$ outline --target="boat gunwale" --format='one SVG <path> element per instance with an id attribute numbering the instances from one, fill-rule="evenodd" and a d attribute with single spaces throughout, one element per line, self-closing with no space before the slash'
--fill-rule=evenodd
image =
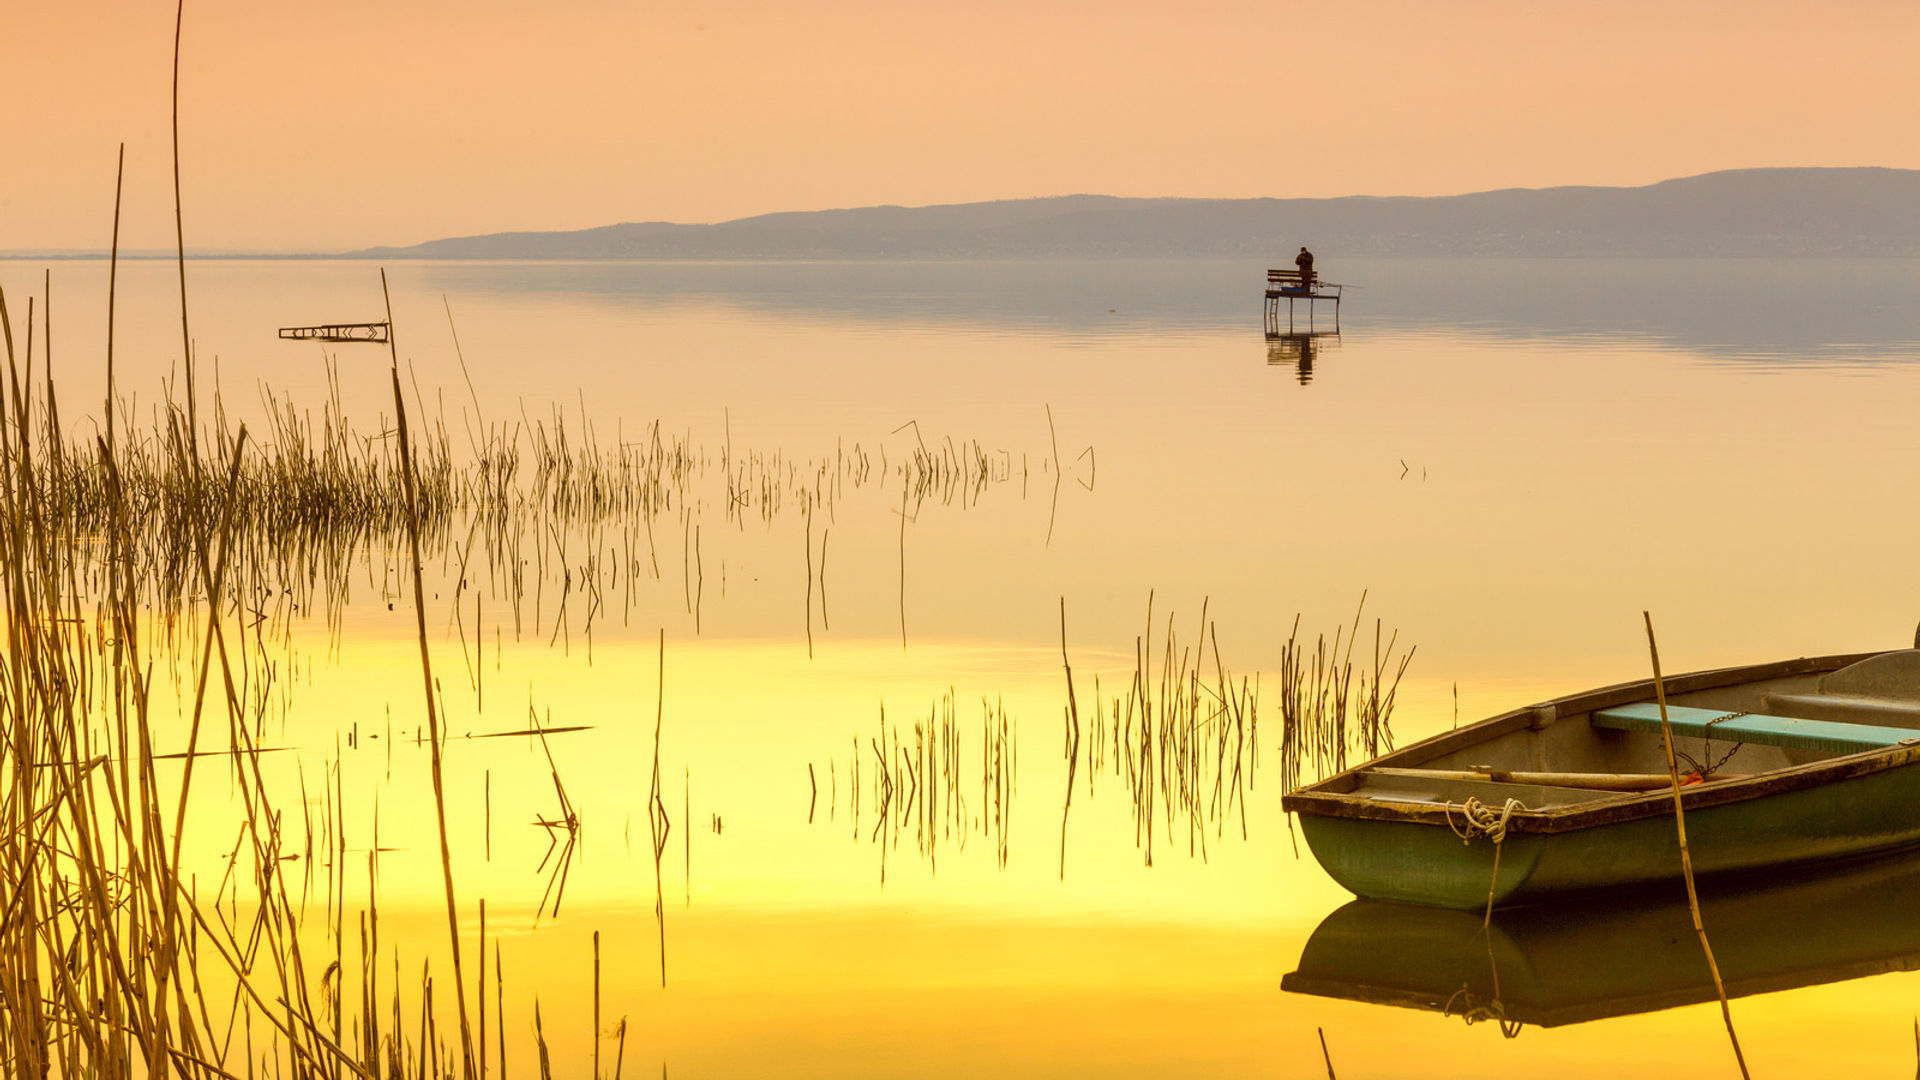
<path id="1" fill-rule="evenodd" d="M 1411 767 L 1504 734 L 1541 724 L 1547 709 L 1553 710 L 1553 719 L 1649 700 L 1654 697 L 1654 679 L 1648 678 L 1580 692 L 1511 710 L 1461 728 L 1440 733 L 1357 765 L 1282 797 L 1284 811 L 1311 816 L 1392 821 L 1454 828 L 1455 809 L 1449 804 L 1412 803 L 1353 794 L 1362 771 L 1376 766 Z M 1681 805 L 1689 811 L 1781 794 L 1910 765 L 1920 760 L 1920 730 L 1912 741 L 1736 778 L 1684 787 Z M 1673 814 L 1673 797 L 1670 787 L 1643 793 L 1623 793 L 1560 807 L 1513 810 L 1505 828 L 1511 834 L 1553 834 Z M 1889 651 L 1829 655 L 1691 672 L 1662 679 L 1668 696 L 1787 677 L 1830 672 Z"/>

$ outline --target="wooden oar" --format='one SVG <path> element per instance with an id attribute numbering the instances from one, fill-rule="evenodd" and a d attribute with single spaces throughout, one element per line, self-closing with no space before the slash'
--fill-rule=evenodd
<path id="1" fill-rule="evenodd" d="M 1612 791 L 1647 791 L 1668 787 L 1671 782 L 1668 776 L 1661 774 L 1525 771 L 1513 771 L 1482 768 L 1463 770 L 1376 767 L 1366 770 L 1373 774 L 1425 779 L 1465 780 Z M 1740 777 L 1725 774 L 1714 776 L 1713 780 L 1736 779 Z"/>

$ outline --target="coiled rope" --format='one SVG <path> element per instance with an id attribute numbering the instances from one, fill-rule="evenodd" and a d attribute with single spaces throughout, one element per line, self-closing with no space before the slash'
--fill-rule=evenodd
<path id="1" fill-rule="evenodd" d="M 1462 822 L 1456 825 L 1453 815 L 1454 805 L 1449 802 L 1446 807 L 1446 821 L 1453 831 L 1466 845 L 1477 836 L 1488 836 L 1496 846 L 1503 842 L 1511 816 L 1515 811 L 1528 809 L 1519 800 L 1509 798 L 1501 810 L 1496 811 L 1474 797 L 1468 797 L 1461 806 Z"/>
<path id="2" fill-rule="evenodd" d="M 1510 819 L 1516 810 L 1528 810 L 1518 799 L 1508 798 L 1500 811 L 1495 811 L 1475 797 L 1468 797 L 1461 806 L 1462 822 L 1456 826 L 1453 815 L 1454 805 L 1449 802 L 1444 809 L 1449 828 L 1468 845 L 1474 837 L 1483 835 L 1492 840 L 1495 850 L 1483 928 L 1489 928 L 1497 884 L 1500 855 Z"/>
<path id="3" fill-rule="evenodd" d="M 1504 1038 L 1511 1039 L 1518 1037 L 1522 1029 L 1521 1022 L 1509 1019 L 1502 1004 L 1497 996 L 1482 1003 L 1475 998 L 1469 988 L 1463 986 L 1447 999 L 1442 1008 L 1443 1016 L 1459 1016 L 1468 1026 L 1487 1021 L 1496 1021 Z M 1464 1003 L 1456 1009 L 1456 1001 Z M 1497 983 L 1497 971 L 1495 977 Z"/>

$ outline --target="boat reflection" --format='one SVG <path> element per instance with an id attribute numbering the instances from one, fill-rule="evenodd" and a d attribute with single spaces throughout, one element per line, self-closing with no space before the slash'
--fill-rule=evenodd
<path id="1" fill-rule="evenodd" d="M 1304 947 L 1297 970 L 1283 977 L 1282 988 L 1292 992 L 1441 1012 L 1473 1022 L 1494 1019 L 1511 1038 L 1524 1023 L 1552 1027 L 1712 1001 L 1716 996 L 1683 893 L 1677 889 L 1646 895 L 1496 911 L 1486 931 L 1478 913 L 1365 900 L 1351 902 L 1323 919 Z M 1920 883 L 1920 854 L 1911 851 L 1772 884 L 1722 882 L 1701 886 L 1702 915 L 1730 998 L 1920 968 L 1920 910 L 1910 901 Z"/>
<path id="2" fill-rule="evenodd" d="M 1327 331 L 1272 333 L 1267 334 L 1269 366 L 1295 366 L 1299 383 L 1304 385 L 1312 381 L 1315 359 L 1320 352 L 1339 345 L 1339 330 Z"/>

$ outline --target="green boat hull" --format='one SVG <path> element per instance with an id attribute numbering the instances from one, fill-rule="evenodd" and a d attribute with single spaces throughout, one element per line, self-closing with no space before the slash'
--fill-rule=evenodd
<path id="1" fill-rule="evenodd" d="M 1483 835 L 1467 841 L 1443 824 L 1301 814 L 1299 824 L 1315 857 L 1337 882 L 1360 897 L 1462 909 L 1536 902 L 1583 892 L 1640 886 L 1680 878 L 1681 864 L 1674 819 L 1670 813 L 1557 832 L 1509 832 L 1499 846 Z M 1688 810 L 1685 817 L 1689 850 L 1696 876 L 1738 873 L 1831 860 L 1920 843 L 1920 766 L 1917 762 L 1813 786 Z"/>
<path id="2" fill-rule="evenodd" d="M 1496 912 L 1488 926 L 1480 914 L 1357 899 L 1327 916 L 1304 946 L 1297 968 L 1281 981 L 1288 991 L 1444 1012 L 1465 1017 L 1556 1026 L 1716 1000 L 1716 988 L 1696 935 L 1684 889 L 1677 885 L 1554 905 L 1535 905 Z M 1908 852 L 1757 880 L 1725 879 L 1700 886 L 1699 901 L 1726 991 L 1733 998 L 1920 967 L 1920 913 L 1910 901 L 1920 887 L 1920 854 Z"/>

